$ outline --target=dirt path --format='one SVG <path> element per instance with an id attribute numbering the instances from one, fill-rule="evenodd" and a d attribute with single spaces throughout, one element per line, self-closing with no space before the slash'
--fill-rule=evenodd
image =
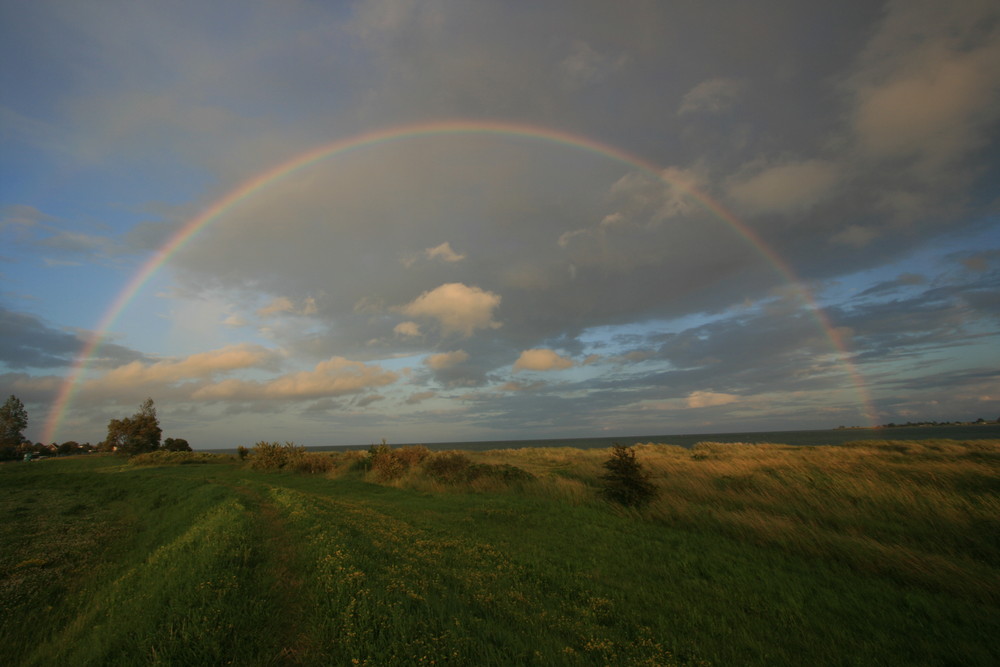
<path id="1" fill-rule="evenodd" d="M 268 601 L 272 608 L 269 613 L 271 620 L 268 629 L 277 648 L 273 659 L 276 664 L 287 665 L 301 664 L 307 660 L 309 637 L 304 631 L 306 614 L 306 604 L 303 598 L 303 580 L 300 574 L 301 558 L 296 548 L 296 539 L 278 507 L 259 490 L 243 485 L 230 487 L 243 498 L 249 511 L 255 514 L 261 533 L 261 546 L 263 563 L 259 566 L 273 578 L 269 591 Z"/>

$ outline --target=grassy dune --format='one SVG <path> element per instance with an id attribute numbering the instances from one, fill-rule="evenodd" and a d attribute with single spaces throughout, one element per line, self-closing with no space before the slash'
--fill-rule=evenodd
<path id="1" fill-rule="evenodd" d="M 0 644 L 5 664 L 241 664 L 671 665 L 675 664 L 988 665 L 1000 664 L 1000 446 L 1000 441 L 885 442 L 811 448 L 703 443 L 691 450 L 655 444 L 637 446 L 637 457 L 661 491 L 656 501 L 639 511 L 608 505 L 598 495 L 605 450 L 529 449 L 466 453 L 464 476 L 419 450 L 373 466 L 363 452 L 320 454 L 295 451 L 276 472 L 256 461 L 200 454 L 132 459 L 81 457 L 0 467 Z"/>

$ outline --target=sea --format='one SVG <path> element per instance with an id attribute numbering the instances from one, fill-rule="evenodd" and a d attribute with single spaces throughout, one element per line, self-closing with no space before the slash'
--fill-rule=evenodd
<path id="1" fill-rule="evenodd" d="M 536 447 L 570 447 L 583 449 L 608 448 L 615 444 L 630 446 L 642 443 L 667 444 L 690 448 L 700 442 L 744 443 L 755 444 L 768 443 L 805 446 L 841 445 L 849 442 L 865 440 L 908 440 L 951 439 L 955 440 L 1000 439 L 1000 423 L 928 426 L 869 428 L 845 428 L 821 430 L 779 431 L 624 436 L 606 437 L 507 440 L 455 442 L 388 443 L 393 447 L 420 444 L 437 451 L 450 450 L 479 451 Z M 341 451 L 367 449 L 371 443 L 341 446 L 309 446 L 308 451 Z M 235 449 L 210 450 L 221 453 L 236 453 Z"/>

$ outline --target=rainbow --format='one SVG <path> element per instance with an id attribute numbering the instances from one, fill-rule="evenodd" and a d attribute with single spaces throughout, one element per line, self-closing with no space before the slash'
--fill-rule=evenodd
<path id="1" fill-rule="evenodd" d="M 200 231 L 254 193 L 283 178 L 320 161 L 394 141 L 413 138 L 454 135 L 491 135 L 532 139 L 601 155 L 645 172 L 681 190 L 741 236 L 772 265 L 777 273 L 797 290 L 847 368 L 858 391 L 866 418 L 874 425 L 876 421 L 863 379 L 850 359 L 850 353 L 838 332 L 833 328 L 824 312 L 787 263 L 778 255 L 749 227 L 725 206 L 690 184 L 670 176 L 655 164 L 615 147 L 593 139 L 550 128 L 502 121 L 450 120 L 396 126 L 356 135 L 319 146 L 285 161 L 245 181 L 209 205 L 198 215 L 191 219 L 144 263 L 110 305 L 76 359 L 70 372 L 60 386 L 46 422 L 42 438 L 43 442 L 53 442 L 74 394 L 92 357 L 115 321 L 135 296 L 159 269 Z"/>

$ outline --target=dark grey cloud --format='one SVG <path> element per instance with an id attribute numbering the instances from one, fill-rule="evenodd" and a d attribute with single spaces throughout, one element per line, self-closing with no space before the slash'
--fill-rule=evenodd
<path id="1" fill-rule="evenodd" d="M 0 363 L 11 369 L 42 369 L 71 367 L 87 343 L 86 333 L 61 330 L 51 327 L 38 317 L 27 313 L 12 311 L 0 305 Z M 110 342 L 101 344 L 90 363 L 96 367 L 110 367 L 147 358 L 143 354 L 120 345 Z"/>

